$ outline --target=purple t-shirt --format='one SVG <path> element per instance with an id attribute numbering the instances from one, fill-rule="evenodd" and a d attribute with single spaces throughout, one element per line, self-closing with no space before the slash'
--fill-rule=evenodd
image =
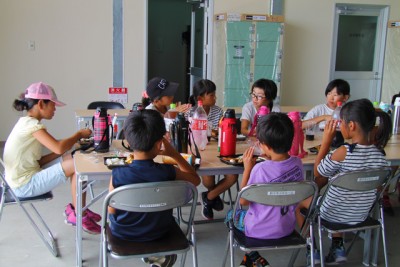
<path id="1" fill-rule="evenodd" d="M 281 215 L 281 207 L 272 207 L 254 203 L 250 203 L 249 208 L 244 218 L 245 232 L 246 236 L 267 239 L 272 239 L 284 237 L 292 233 L 295 227 L 295 205 L 289 207 L 288 211 L 285 215 Z M 284 161 L 272 161 L 268 160 L 264 162 L 255 165 L 251 172 L 248 184 L 257 184 L 283 182 L 295 182 L 304 180 L 303 173 L 303 166 L 301 160 L 297 157 L 291 157 Z"/>

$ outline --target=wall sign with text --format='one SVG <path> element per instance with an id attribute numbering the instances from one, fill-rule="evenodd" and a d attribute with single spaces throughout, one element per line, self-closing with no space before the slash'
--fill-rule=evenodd
<path id="1" fill-rule="evenodd" d="M 124 104 L 128 103 L 128 89 L 124 87 L 111 87 L 109 88 L 108 97 L 109 101 L 116 102 L 124 103 Z"/>

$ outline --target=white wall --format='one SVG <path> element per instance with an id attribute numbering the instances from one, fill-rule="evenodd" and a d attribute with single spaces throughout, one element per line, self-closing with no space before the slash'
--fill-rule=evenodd
<path id="1" fill-rule="evenodd" d="M 55 118 L 47 123 L 50 132 L 59 138 L 72 134 L 75 130 L 74 109 L 85 108 L 90 101 L 107 99 L 107 90 L 112 84 L 112 0 L 71 0 L 67 1 L 57 0 L 0 0 L 0 76 L 2 96 L 0 100 L 1 123 L 0 140 L 5 141 L 19 114 L 11 109 L 12 102 L 32 82 L 41 81 L 51 84 L 55 89 L 60 99 L 69 105 L 57 110 Z M 284 11 L 286 26 L 284 49 L 282 92 L 282 105 L 313 105 L 324 101 L 323 91 L 328 81 L 334 4 L 334 0 L 284 0 Z M 147 57 L 145 48 L 146 28 L 146 15 L 147 0 L 124 0 L 124 85 L 129 89 L 129 107 L 140 98 L 140 93 L 144 90 L 146 82 Z M 215 0 L 215 13 L 228 12 L 251 13 L 269 13 L 269 0 Z M 346 0 L 350 3 L 386 4 L 391 5 L 390 19 L 399 19 L 400 0 Z M 29 40 L 35 41 L 36 50 L 28 51 Z"/>

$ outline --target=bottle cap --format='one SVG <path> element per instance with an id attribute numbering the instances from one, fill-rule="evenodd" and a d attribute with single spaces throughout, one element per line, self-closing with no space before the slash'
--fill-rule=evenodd
<path id="1" fill-rule="evenodd" d="M 261 106 L 258 112 L 259 115 L 267 115 L 269 113 L 269 109 L 265 106 Z"/>
<path id="2" fill-rule="evenodd" d="M 202 100 L 198 100 L 198 106 L 203 106 L 203 104 Z"/>
<path id="3" fill-rule="evenodd" d="M 233 118 L 237 117 L 235 115 L 235 110 L 233 109 L 227 109 L 224 114 L 224 118 Z"/>
<path id="4" fill-rule="evenodd" d="M 170 109 L 175 109 L 176 108 L 176 104 L 175 103 L 171 103 L 170 105 Z"/>
<path id="5" fill-rule="evenodd" d="M 338 107 L 341 107 L 342 106 L 342 102 L 340 101 L 338 101 L 337 104 Z"/>

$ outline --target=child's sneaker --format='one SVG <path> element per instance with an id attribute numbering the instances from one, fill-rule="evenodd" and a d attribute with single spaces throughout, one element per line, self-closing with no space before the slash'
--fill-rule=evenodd
<path id="1" fill-rule="evenodd" d="M 242 262 L 241 262 L 239 267 L 251 267 L 256 266 L 255 264 L 250 258 L 248 254 L 245 254 L 243 259 Z"/>
<path id="2" fill-rule="evenodd" d="M 343 263 L 347 261 L 346 253 L 345 250 L 344 246 L 341 246 L 337 247 L 331 247 L 330 250 L 329 254 L 326 256 L 325 261 L 327 265 L 334 265 L 339 263 Z"/>
<path id="3" fill-rule="evenodd" d="M 101 216 L 98 214 L 94 212 L 89 209 L 86 210 L 86 215 L 94 221 L 97 222 L 101 221 Z M 73 203 L 69 203 L 66 207 L 64 212 L 64 216 L 67 218 L 72 212 L 75 212 L 75 210 L 72 204 Z"/>
<path id="4" fill-rule="evenodd" d="M 173 266 L 176 261 L 177 257 L 177 255 L 175 254 L 170 254 L 172 255 L 167 255 L 163 257 L 154 257 L 142 258 L 142 261 L 148 264 L 152 267 L 169 267 Z"/>
<path id="5" fill-rule="evenodd" d="M 88 216 L 86 214 L 82 219 L 82 229 L 86 232 L 90 233 L 91 234 L 100 234 L 101 230 L 101 227 Z M 66 224 L 76 226 L 76 216 L 75 212 L 71 212 L 67 217 L 65 221 Z"/>
<path id="6" fill-rule="evenodd" d="M 75 210 L 71 203 L 69 203 L 66 207 L 64 212 L 64 216 L 67 218 L 72 212 L 75 212 Z"/>
<path id="7" fill-rule="evenodd" d="M 207 192 L 202 192 L 201 195 L 201 199 L 202 209 L 201 213 L 204 218 L 210 220 L 212 220 L 214 216 L 212 208 L 212 205 L 213 203 L 207 199 Z"/>
<path id="8" fill-rule="evenodd" d="M 221 198 L 219 197 L 221 196 L 217 196 L 213 201 L 212 206 L 213 209 L 217 211 L 222 211 L 224 208 L 224 204 Z"/>
<path id="9" fill-rule="evenodd" d="M 320 251 L 318 250 L 314 250 L 314 255 L 313 253 L 314 261 L 314 265 L 316 265 L 321 263 L 320 256 Z M 310 250 L 307 250 L 306 255 L 307 265 L 308 266 L 306 267 L 311 266 L 311 254 Z"/>
<path id="10" fill-rule="evenodd" d="M 268 261 L 264 258 L 260 256 L 254 261 L 253 265 L 259 267 L 271 267 Z"/>
<path id="11" fill-rule="evenodd" d="M 86 209 L 86 215 L 91 219 L 96 222 L 100 222 L 101 220 L 101 216 L 98 214 L 94 212 L 89 209 Z"/>

